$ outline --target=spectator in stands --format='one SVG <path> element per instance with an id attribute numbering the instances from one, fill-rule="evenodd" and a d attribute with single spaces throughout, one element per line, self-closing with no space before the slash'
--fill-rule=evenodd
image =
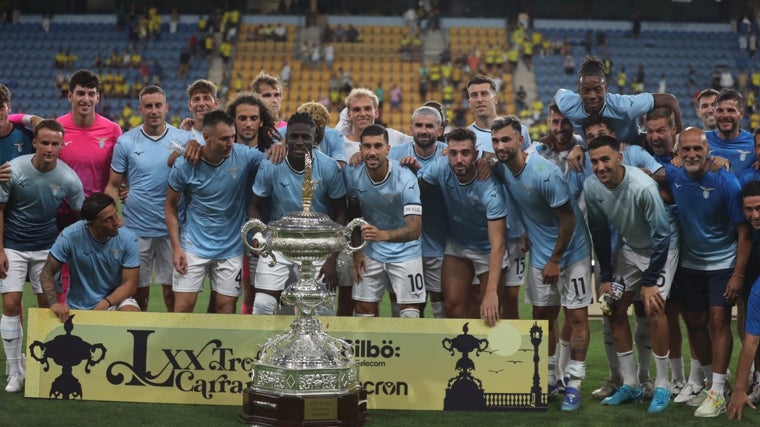
<path id="1" fill-rule="evenodd" d="M 231 57 L 232 49 L 232 43 L 226 39 L 220 44 L 219 51 L 223 63 L 226 68 L 228 64 Z"/>
<path id="2" fill-rule="evenodd" d="M 527 94 L 523 86 L 524 85 L 520 85 L 516 93 L 516 104 L 517 110 L 518 112 L 528 107 L 526 103 L 527 99 Z"/>
<path id="3" fill-rule="evenodd" d="M 401 109 L 402 95 L 402 90 L 397 84 L 393 84 L 389 93 L 390 104 L 391 106 L 391 110 L 399 111 Z"/>
<path id="4" fill-rule="evenodd" d="M 339 23 L 335 28 L 334 32 L 333 33 L 333 41 L 337 42 L 341 42 L 341 43 L 345 41 L 345 32 L 341 25 Z"/>
<path id="5" fill-rule="evenodd" d="M 311 46 L 310 54 L 310 58 L 311 70 L 315 70 L 320 68 L 321 54 L 320 46 L 315 42 Z"/>
<path id="6" fill-rule="evenodd" d="M 565 75 L 572 75 L 575 71 L 575 59 L 574 61 L 572 54 L 567 54 L 563 62 L 563 67 Z"/>
<path id="7" fill-rule="evenodd" d="M 361 41 L 360 36 L 360 34 L 358 30 L 354 25 L 350 24 L 346 32 L 346 41 L 352 43 L 358 42 Z"/>
<path id="8" fill-rule="evenodd" d="M 283 42 L 287 40 L 287 30 L 285 26 L 281 23 L 277 23 L 274 29 L 273 28 L 272 37 L 274 41 L 276 41 Z"/>
<path id="9" fill-rule="evenodd" d="M 66 63 L 67 57 L 65 53 L 63 52 L 62 48 L 59 48 L 54 58 L 54 67 L 62 69 L 66 67 Z"/>
<path id="10" fill-rule="evenodd" d="M 163 68 L 159 60 L 155 58 L 152 65 L 150 69 L 150 77 L 152 84 L 156 85 L 160 84 L 163 78 Z"/>
<path id="11" fill-rule="evenodd" d="M 385 89 L 382 86 L 382 82 L 378 82 L 378 84 L 374 92 L 377 97 L 378 101 L 378 109 L 382 110 L 383 106 L 385 93 Z"/>
<path id="12" fill-rule="evenodd" d="M 292 69 L 288 62 L 286 61 L 285 61 L 280 71 L 279 76 L 281 82 L 282 82 L 283 86 L 288 86 L 290 82 L 292 74 Z"/>
<path id="13" fill-rule="evenodd" d="M 335 53 L 333 44 L 329 42 L 323 45 L 325 63 L 326 67 L 331 70 L 332 69 L 335 58 Z"/>
<path id="14" fill-rule="evenodd" d="M 177 31 L 179 23 L 179 13 L 177 9 L 178 8 L 173 8 L 171 12 L 169 23 L 169 28 L 170 34 L 175 34 Z"/>

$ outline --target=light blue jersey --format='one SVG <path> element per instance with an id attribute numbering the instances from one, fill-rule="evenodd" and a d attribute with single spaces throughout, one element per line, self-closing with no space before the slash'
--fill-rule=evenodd
<path id="1" fill-rule="evenodd" d="M 476 251 L 487 252 L 491 249 L 488 237 L 488 221 L 503 219 L 507 216 L 504 187 L 492 176 L 483 181 L 475 179 L 465 184 L 460 183 L 449 165 L 448 159 L 444 157 L 437 160 L 423 171 L 421 179 L 427 184 L 440 187 L 446 206 L 449 233 L 448 238 L 460 246 Z"/>
<path id="2" fill-rule="evenodd" d="M 655 172 L 663 167 L 652 155 L 640 146 L 631 144 L 627 144 L 621 152 L 623 156 L 622 159 L 622 164 L 645 169 L 654 174 Z"/>
<path id="3" fill-rule="evenodd" d="M 422 205 L 425 213 L 422 230 L 422 253 L 424 257 L 442 257 L 444 253 L 448 222 L 446 208 L 440 187 L 432 187 L 421 192 Z M 414 157 L 422 166 L 423 170 L 442 157 L 441 152 L 447 145 L 437 140 L 435 153 L 428 158 L 419 157 L 414 150 L 414 142 L 412 141 L 391 148 L 389 157 L 398 161 L 405 157 Z"/>
<path id="4" fill-rule="evenodd" d="M 626 167 L 623 179 L 615 189 L 609 189 L 595 176 L 589 177 L 585 182 L 584 193 L 587 209 L 589 228 L 594 238 L 594 245 L 599 262 L 602 282 L 612 281 L 612 266 L 613 260 L 612 243 L 609 231 L 611 225 L 618 231 L 625 247 L 635 250 L 652 251 L 649 266 L 643 273 L 643 286 L 655 286 L 665 265 L 669 249 L 677 249 L 678 239 L 673 237 L 672 219 L 668 213 L 660 196 L 657 185 L 647 174 L 635 167 Z"/>
<path id="5" fill-rule="evenodd" d="M 540 155 L 531 154 L 527 157 L 524 169 L 515 177 L 504 163 L 496 164 L 495 175 L 505 184 L 509 193 L 520 207 L 519 211 L 531 244 L 530 265 L 536 268 L 543 269 L 551 257 L 559 231 L 560 221 L 554 210 L 569 202 L 576 216 L 576 224 L 574 233 L 560 263 L 561 268 L 577 263 L 590 255 L 590 244 L 582 214 L 565 181 L 559 168 Z"/>
<path id="6" fill-rule="evenodd" d="M 304 177 L 304 172 L 294 170 L 286 160 L 275 165 L 269 159 L 264 159 L 257 174 L 252 189 L 254 195 L 262 199 L 271 198 L 271 220 L 278 220 L 288 213 L 302 211 L 302 189 Z M 335 214 L 332 211 L 331 200 L 345 198 L 346 190 L 343 175 L 336 161 L 321 152 L 313 150 L 312 179 L 314 183 L 314 193 L 312 199 L 312 211 L 323 213 L 331 217 Z"/>
<path id="7" fill-rule="evenodd" d="M 325 127 L 323 139 L 317 143 L 318 150 L 337 161 L 347 162 L 343 136 L 336 129 L 329 127 Z M 278 129 L 282 137 L 283 142 L 286 138 L 287 126 Z"/>
<path id="8" fill-rule="evenodd" d="M 517 206 L 511 198 L 511 195 L 504 188 L 504 198 L 507 210 L 507 238 L 512 239 L 522 237 L 525 233 L 518 211 Z M 477 135 L 476 147 L 480 153 L 494 153 L 490 130 L 484 130 L 479 128 L 473 123 L 469 128 Z M 531 144 L 531 142 L 527 127 L 521 124 L 521 133 L 523 137 L 523 150 L 528 150 Z"/>
<path id="9" fill-rule="evenodd" d="M 182 158 L 178 159 L 170 173 L 168 185 L 175 191 L 182 193 L 187 198 L 186 215 L 187 219 L 180 230 L 180 240 L 182 248 L 186 251 L 206 259 L 224 259 L 242 255 L 242 241 L 239 235 L 239 229 L 245 219 L 245 201 L 250 189 L 248 178 L 252 170 L 257 169 L 264 156 L 259 150 L 239 144 L 233 144 L 231 153 L 221 164 L 213 166 L 202 160 L 195 166 L 188 163 Z"/>
<path id="10" fill-rule="evenodd" d="M 73 210 L 80 211 L 84 198 L 83 186 L 77 174 L 62 161 L 58 160 L 55 169 L 43 173 L 32 165 L 33 153 L 12 159 L 10 165 L 12 173 L 10 181 L 0 184 L 0 202 L 5 203 L 3 231 L 5 248 L 23 251 L 32 251 L 49 249 L 57 237 L 56 214 L 61 203 L 65 198 Z"/>
<path id="11" fill-rule="evenodd" d="M 738 137 L 730 140 L 721 139 L 717 130 L 712 130 L 705 132 L 711 155 L 725 158 L 730 161 L 731 167 L 731 171 L 739 178 L 744 170 L 748 169 L 758 160 L 754 150 L 754 141 L 753 134 L 741 129 Z"/>
<path id="12" fill-rule="evenodd" d="M 132 231 L 125 227 L 120 228 L 118 235 L 109 238 L 104 244 L 95 240 L 90 233 L 85 220 L 80 220 L 64 229 L 51 248 L 50 255 L 60 262 L 68 264 L 70 275 L 70 286 L 67 296 L 67 302 L 72 309 L 91 310 L 101 300 L 122 284 L 122 269 L 139 268 L 139 261 L 137 237 Z"/>
<path id="13" fill-rule="evenodd" d="M 12 129 L 8 134 L 0 138 L 0 165 L 15 158 L 24 155 L 34 153 L 34 148 L 32 142 L 33 136 L 33 132 L 26 129 L 23 125 L 12 123 Z"/>
<path id="14" fill-rule="evenodd" d="M 612 130 L 619 141 L 631 143 L 635 141 L 639 133 L 639 125 L 640 117 L 654 108 L 654 99 L 652 93 L 643 93 L 636 95 L 624 95 L 612 94 L 608 92 L 605 96 L 604 106 L 600 112 L 602 116 L 612 120 Z M 575 128 L 577 133 L 583 135 L 581 124 L 590 114 L 584 110 L 580 96 L 571 90 L 559 89 L 555 95 L 555 101 L 562 115 L 569 119 Z"/>
<path id="15" fill-rule="evenodd" d="M 687 268 L 706 271 L 731 268 L 734 266 L 737 247 L 737 233 L 734 225 L 746 222 L 742 207 L 741 187 L 738 180 L 732 173 L 722 170 L 715 172 L 707 171 L 703 176 L 696 180 L 688 176 L 683 168 L 667 168 L 666 173 L 668 187 L 673 195 L 678 208 L 678 221 L 680 226 L 682 242 L 680 258 L 680 264 Z"/>
<path id="16" fill-rule="evenodd" d="M 167 165 L 168 156 L 172 153 L 168 147 L 178 146 L 183 147 L 191 137 L 190 133 L 167 124 L 166 131 L 159 137 L 152 137 L 145 134 L 140 126 L 121 135 L 116 143 L 111 163 L 111 169 L 125 177 L 129 192 L 128 198 L 123 205 L 122 211 L 125 225 L 140 237 L 147 238 L 167 236 L 168 232 L 165 224 L 164 207 L 166 196 L 166 189 L 171 169 Z"/>
<path id="17" fill-rule="evenodd" d="M 382 182 L 374 183 L 368 174 L 364 164 L 357 167 L 346 167 L 345 172 L 346 186 L 348 197 L 358 199 L 361 206 L 363 218 L 371 224 L 381 230 L 392 230 L 405 227 L 405 215 L 421 215 L 422 210 L 421 206 L 420 193 L 417 178 L 411 171 L 403 167 L 395 160 L 388 159 L 389 165 L 388 175 Z M 406 242 L 369 242 L 364 249 L 365 255 L 383 263 L 395 263 L 419 258 L 422 254 L 420 238 Z"/>

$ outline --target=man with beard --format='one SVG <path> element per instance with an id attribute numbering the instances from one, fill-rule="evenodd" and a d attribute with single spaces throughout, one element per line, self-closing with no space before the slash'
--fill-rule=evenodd
<path id="1" fill-rule="evenodd" d="M 705 133 L 712 154 L 726 158 L 730 163 L 732 172 L 739 178 L 745 169 L 749 168 L 758 160 L 754 150 L 754 140 L 751 133 L 739 128 L 744 113 L 743 96 L 733 89 L 726 89 L 719 94 L 716 100 L 717 105 L 715 111 L 716 128 Z"/>
<path id="2" fill-rule="evenodd" d="M 667 187 L 675 200 L 678 211 L 677 219 L 681 229 L 689 231 L 682 234 L 681 262 L 675 278 L 679 284 L 678 292 L 690 341 L 701 363 L 712 362 L 701 366 L 706 378 L 711 379 L 711 388 L 709 394 L 695 412 L 696 417 L 714 417 L 726 411 L 724 392 L 733 340 L 730 327 L 732 306 L 740 295 L 751 246 L 750 229 L 741 208 L 741 189 L 738 181 L 732 173 L 721 170 L 716 172 L 709 171 L 708 157 L 710 150 L 703 130 L 696 128 L 688 128 L 681 133 L 677 153 L 683 164 L 682 168 L 667 168 Z M 729 101 L 725 108 L 736 105 Z"/>
<path id="3" fill-rule="evenodd" d="M 122 212 L 126 226 L 138 235 L 141 267 L 137 292 L 135 298 L 140 306 L 141 311 L 147 311 L 149 301 L 151 281 L 155 274 L 155 282 L 162 286 L 163 299 L 168 311 L 173 311 L 173 295 L 171 290 L 172 258 L 171 247 L 164 219 L 163 212 L 170 169 L 166 165 L 170 152 L 166 146 L 184 146 L 190 138 L 190 134 L 166 123 L 166 114 L 169 109 L 163 89 L 157 86 L 146 86 L 139 94 L 139 110 L 143 118 L 143 124 L 125 133 L 118 139 L 111 164 L 110 178 L 104 192 L 116 200 L 121 185 L 125 178 L 130 190 L 129 195 L 122 205 Z"/>
<path id="4" fill-rule="evenodd" d="M 346 185 L 349 204 L 349 217 L 355 218 L 363 215 L 368 224 L 361 227 L 361 235 L 368 243 L 362 251 L 356 251 L 353 256 L 353 264 L 355 312 L 358 317 L 376 317 L 377 307 L 388 285 L 396 295 L 400 310 L 399 315 L 403 318 L 418 318 L 421 314 L 419 308 L 426 300 L 423 272 L 420 236 L 422 227 L 422 210 L 419 187 L 416 176 L 396 161 L 388 158 L 389 149 L 388 134 L 384 127 L 372 124 L 363 129 L 359 136 L 362 164 L 356 167 L 347 167 L 345 171 Z"/>
<path id="5" fill-rule="evenodd" d="M 448 231 L 442 268 L 442 288 L 446 318 L 476 318 L 479 313 L 468 313 L 468 307 L 480 306 L 480 316 L 488 326 L 494 326 L 500 317 L 498 289 L 504 285 L 508 260 L 505 256 L 506 217 L 507 212 L 504 200 L 504 190 L 498 181 L 492 176 L 484 180 L 476 180 L 476 162 L 478 151 L 475 146 L 475 135 L 470 129 L 458 128 L 448 134 L 447 160 L 442 158 L 423 170 L 420 181 L 426 186 L 439 187 L 442 192 L 447 214 Z M 477 277 L 480 282 L 480 289 L 477 304 L 469 304 L 473 280 Z"/>
<path id="6" fill-rule="evenodd" d="M 495 173 L 505 185 L 510 195 L 520 206 L 519 212 L 531 244 L 530 266 L 526 278 L 526 301 L 533 305 L 533 318 L 549 320 L 549 385 L 555 386 L 557 378 L 557 367 L 556 344 L 558 337 L 556 324 L 560 307 L 564 307 L 570 330 L 570 360 L 564 375 L 568 377 L 565 397 L 561 407 L 563 411 L 574 411 L 580 407 L 580 387 L 586 371 L 585 360 L 589 342 L 588 307 L 593 301 L 591 285 L 590 244 L 581 212 L 572 196 L 559 168 L 541 156 L 526 154 L 522 148 L 521 126 L 518 118 L 512 115 L 496 118 L 492 126 L 492 145 L 499 162 L 495 169 Z"/>
<path id="7" fill-rule="evenodd" d="M 222 111 L 216 110 L 206 114 L 203 119 L 203 136 L 206 143 L 198 164 L 194 166 L 183 158 L 179 159 L 170 172 L 165 207 L 165 217 L 173 253 L 174 274 L 173 289 L 175 296 L 174 312 L 192 312 L 208 271 L 212 290 L 216 291 L 215 303 L 216 313 L 232 313 L 241 290 L 242 258 L 243 250 L 237 227 L 241 226 L 245 216 L 245 201 L 249 188 L 246 184 L 251 171 L 257 168 L 265 155 L 253 148 L 234 143 L 235 137 L 234 119 Z M 184 195 L 186 199 L 186 219 L 180 228 L 178 213 L 179 200 Z"/>
<path id="8" fill-rule="evenodd" d="M 716 128 L 715 110 L 716 106 L 716 100 L 719 94 L 719 92 L 713 89 L 705 89 L 699 93 L 697 97 L 696 114 L 701 121 L 702 128 L 706 131 L 713 130 Z"/>
<path id="9" fill-rule="evenodd" d="M 671 395 L 668 373 L 669 326 L 665 314 L 665 301 L 669 295 L 678 260 L 678 240 L 673 238 L 672 221 L 652 180 L 638 168 L 623 166 L 619 141 L 605 135 L 589 142 L 589 155 L 595 176 L 588 178 L 584 185 L 584 195 L 587 208 L 589 229 L 594 238 L 594 248 L 600 267 L 599 295 L 613 296 L 613 277 L 620 276 L 625 287 L 610 315 L 610 325 L 622 376 L 622 384 L 613 394 L 602 401 L 603 405 L 616 405 L 643 400 L 644 391 L 636 374 L 631 333 L 627 310 L 638 291 L 646 315 L 650 320 L 650 335 L 657 373 L 648 413 L 659 413 L 667 408 Z M 618 231 L 623 240 L 614 245 L 611 226 Z"/>
<path id="10" fill-rule="evenodd" d="M 286 138 L 287 152 L 286 161 L 276 164 L 264 159 L 252 189 L 253 197 L 249 206 L 249 213 L 252 218 L 262 219 L 261 213 L 264 202 L 268 199 L 271 206 L 271 220 L 278 220 L 288 213 L 302 211 L 302 193 L 306 156 L 311 156 L 311 178 L 315 185 L 311 210 L 328 215 L 337 223 L 345 226 L 345 185 L 341 171 L 336 161 L 317 150 L 313 150 L 316 128 L 308 113 L 296 113 L 288 120 Z M 256 292 L 253 304 L 253 314 L 275 314 L 280 295 L 291 273 L 298 273 L 294 270 L 298 264 L 289 260 L 280 252 L 274 253 L 276 264 L 272 267 L 266 259 L 258 263 L 255 273 Z M 315 267 L 320 268 L 320 273 L 316 279 L 322 278 L 329 289 L 334 289 L 337 284 L 336 262 L 337 252 L 324 262 L 315 263 Z"/>
<path id="11" fill-rule="evenodd" d="M 426 213 L 422 228 L 422 246 L 423 268 L 426 290 L 430 297 L 430 302 L 433 314 L 435 318 L 445 317 L 443 306 L 443 297 L 441 291 L 441 273 L 447 230 L 446 212 L 440 188 L 434 187 L 420 193 L 423 208 Z M 424 106 L 419 108 L 413 113 L 410 128 L 413 141 L 408 142 L 391 148 L 389 158 L 397 160 L 402 166 L 406 166 L 416 172 L 429 166 L 441 158 L 441 152 L 446 148 L 445 144 L 437 140 L 443 131 L 441 114 L 432 107 Z"/>
<path id="12" fill-rule="evenodd" d="M 579 198 L 583 187 L 583 182 L 587 176 L 586 172 L 590 171 L 590 164 L 582 170 L 585 172 L 577 172 L 572 168 L 567 160 L 576 145 L 582 142 L 582 138 L 574 133 L 574 129 L 571 123 L 559 110 L 555 102 L 551 102 L 548 107 L 549 113 L 547 119 L 549 126 L 549 133 L 540 139 L 540 143 L 535 147 L 535 151 L 555 165 L 559 167 L 568 183 L 573 196 L 577 199 Z M 577 201 L 582 203 L 582 199 Z"/>

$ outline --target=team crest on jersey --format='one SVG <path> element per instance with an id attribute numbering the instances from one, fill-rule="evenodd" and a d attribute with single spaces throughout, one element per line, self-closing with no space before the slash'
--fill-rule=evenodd
<path id="1" fill-rule="evenodd" d="M 702 196 L 703 194 L 703 198 L 708 199 L 710 196 L 710 192 L 711 192 L 715 189 L 713 188 L 704 187 L 700 186 L 700 187 L 703 191 Z"/>
<path id="2" fill-rule="evenodd" d="M 121 257 L 122 249 L 118 248 L 115 248 L 110 250 L 112 256 L 115 260 L 119 260 Z"/>
<path id="3" fill-rule="evenodd" d="M 51 183 L 50 185 L 49 183 L 49 188 L 51 192 L 54 197 L 58 197 L 62 196 L 63 191 L 61 185 Z"/>
<path id="4" fill-rule="evenodd" d="M 747 157 L 747 155 L 751 153 L 750 151 L 738 150 L 736 151 L 738 151 L 740 155 L 739 159 L 741 160 L 739 161 L 745 161 Z"/>
<path id="5" fill-rule="evenodd" d="M 23 151 L 23 143 L 17 143 L 13 145 L 16 147 L 18 153 L 22 153 Z"/>
<path id="6" fill-rule="evenodd" d="M 99 148 L 104 149 L 106 144 L 107 138 L 103 137 L 104 138 L 96 138 L 98 142 Z"/>
<path id="7" fill-rule="evenodd" d="M 227 173 L 228 172 L 231 175 L 232 179 L 237 179 L 239 170 L 239 167 L 235 167 L 228 169 Z"/>
<path id="8" fill-rule="evenodd" d="M 529 194 L 531 194 L 532 188 L 532 186 L 528 185 L 530 186 L 523 186 L 524 191 Z"/>

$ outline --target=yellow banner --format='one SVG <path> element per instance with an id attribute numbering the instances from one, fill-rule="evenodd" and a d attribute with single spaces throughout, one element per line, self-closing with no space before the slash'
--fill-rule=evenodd
<path id="1" fill-rule="evenodd" d="M 250 374 L 259 345 L 289 327 L 292 317 L 270 316 L 75 311 L 71 326 L 67 328 L 47 309 L 29 309 L 25 397 L 193 404 L 242 405 L 242 392 L 250 383 Z M 435 410 L 464 409 L 487 410 L 546 410 L 547 327 L 544 321 L 503 321 L 490 330 L 480 320 L 325 317 L 321 319 L 327 332 L 350 341 L 360 368 L 360 381 L 367 392 L 369 409 Z"/>

